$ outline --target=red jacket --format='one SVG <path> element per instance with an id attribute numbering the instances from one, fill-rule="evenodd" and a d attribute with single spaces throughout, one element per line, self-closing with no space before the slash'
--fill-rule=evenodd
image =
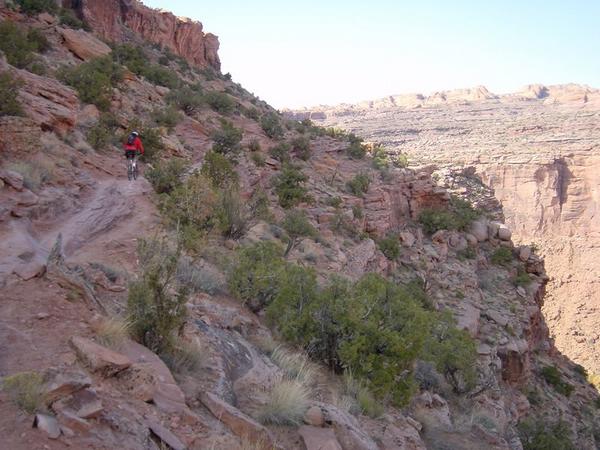
<path id="1" fill-rule="evenodd" d="M 138 135 L 135 139 L 133 143 L 134 144 L 128 144 L 126 141 L 123 145 L 123 147 L 125 151 L 130 150 L 136 150 L 142 155 L 144 154 L 144 150 L 142 142 Z"/>

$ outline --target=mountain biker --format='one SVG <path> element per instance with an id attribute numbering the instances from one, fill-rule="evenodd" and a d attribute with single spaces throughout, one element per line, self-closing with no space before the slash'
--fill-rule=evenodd
<path id="1" fill-rule="evenodd" d="M 144 155 L 144 150 L 142 142 L 137 131 L 132 131 L 130 135 L 128 136 L 127 140 L 123 145 L 124 150 L 126 158 L 135 158 L 137 153 Z"/>

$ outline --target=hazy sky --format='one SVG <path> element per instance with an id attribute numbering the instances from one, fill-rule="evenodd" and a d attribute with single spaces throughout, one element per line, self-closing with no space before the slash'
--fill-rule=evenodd
<path id="1" fill-rule="evenodd" d="M 600 87 L 600 0 L 478 1 L 310 0 L 289 2 L 272 0 L 143 0 L 146 5 L 163 9 L 201 21 L 205 31 L 219 35 L 222 72 L 228 72 L 247 89 L 278 108 L 352 102 L 401 93 L 421 92 L 426 94 L 438 90 L 484 85 L 496 93 L 513 91 L 529 83 L 554 84 L 572 82 Z"/>

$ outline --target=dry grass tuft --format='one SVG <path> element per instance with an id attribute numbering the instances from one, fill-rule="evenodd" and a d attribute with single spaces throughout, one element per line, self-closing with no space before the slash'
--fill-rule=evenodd
<path id="1" fill-rule="evenodd" d="M 276 383 L 270 394 L 269 400 L 260 410 L 258 416 L 259 421 L 266 424 L 285 425 L 292 425 L 297 426 L 301 424 L 305 413 L 309 406 L 310 391 L 300 380 L 291 380 L 285 378 Z"/>
<path id="2" fill-rule="evenodd" d="M 43 406 L 44 395 L 43 380 L 42 375 L 36 372 L 22 372 L 4 378 L 2 382 L 2 388 L 16 405 L 27 413 L 32 414 L 40 410 Z"/>
<path id="3" fill-rule="evenodd" d="M 98 343 L 115 350 L 121 349 L 129 337 L 129 329 L 130 325 L 129 322 L 117 316 L 104 319 L 97 329 L 97 339 Z"/>
<path id="4" fill-rule="evenodd" d="M 349 371 L 343 375 L 343 381 L 342 394 L 335 399 L 336 406 L 352 414 L 356 415 L 361 413 L 373 418 L 380 417 L 384 412 L 384 407 L 381 402 L 377 400 L 363 382 L 354 377 L 352 373 Z"/>
<path id="5" fill-rule="evenodd" d="M 182 339 L 177 339 L 177 341 L 173 347 L 168 353 L 161 355 L 162 358 L 172 371 L 181 375 L 190 375 L 198 372 L 206 363 L 206 353 L 204 350 L 195 340 L 189 341 Z"/>
<path id="6" fill-rule="evenodd" d="M 292 380 L 296 380 L 307 386 L 313 384 L 316 375 L 316 371 L 314 365 L 310 361 L 307 355 L 303 353 L 292 352 L 280 346 L 278 346 L 272 351 L 271 356 L 272 361 L 284 371 L 288 379 Z"/>

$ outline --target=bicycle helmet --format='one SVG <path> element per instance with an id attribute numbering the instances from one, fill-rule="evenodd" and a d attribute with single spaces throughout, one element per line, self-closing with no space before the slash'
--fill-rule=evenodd
<path id="1" fill-rule="evenodd" d="M 139 136 L 139 135 L 138 131 L 133 131 L 131 134 L 135 136 Z"/>

